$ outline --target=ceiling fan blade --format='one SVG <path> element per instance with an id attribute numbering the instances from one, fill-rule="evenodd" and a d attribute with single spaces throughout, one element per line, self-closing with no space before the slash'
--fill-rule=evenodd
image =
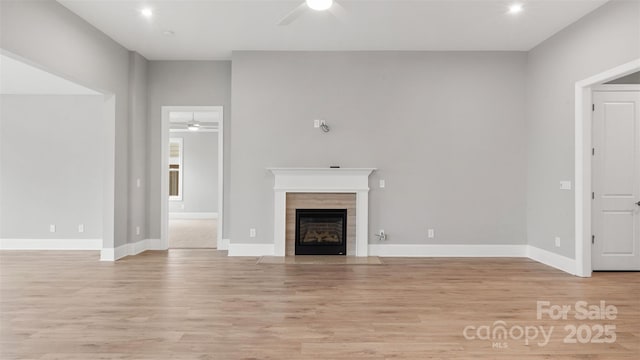
<path id="1" fill-rule="evenodd" d="M 306 2 L 304 2 L 298 6 L 294 9 L 288 14 L 281 19 L 278 23 L 279 26 L 284 26 L 288 25 L 294 21 L 302 15 L 308 10 L 308 5 L 307 7 Z"/>
<path id="2" fill-rule="evenodd" d="M 348 15 L 348 13 L 344 7 L 336 1 L 334 1 L 332 6 L 328 9 L 331 14 L 335 16 L 338 20 L 344 23 L 346 23 Z"/>

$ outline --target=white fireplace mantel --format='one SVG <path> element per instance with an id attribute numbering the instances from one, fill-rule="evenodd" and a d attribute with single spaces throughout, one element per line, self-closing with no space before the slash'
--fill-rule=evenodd
<path id="1" fill-rule="evenodd" d="M 377 169 L 371 168 L 269 168 L 275 177 L 274 191 L 275 195 L 274 204 L 274 256 L 285 256 L 286 232 L 286 194 L 290 192 L 307 193 L 356 193 L 356 244 L 355 255 L 361 257 L 368 257 L 368 176 Z"/>

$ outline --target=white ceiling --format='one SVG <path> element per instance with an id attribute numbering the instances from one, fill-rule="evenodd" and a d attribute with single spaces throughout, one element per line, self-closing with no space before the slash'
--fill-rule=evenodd
<path id="1" fill-rule="evenodd" d="M 151 60 L 180 60 L 229 59 L 233 50 L 302 50 L 306 51 L 413 50 L 507 50 L 526 51 L 608 1 L 606 0 L 469 0 L 337 0 L 349 12 L 346 21 L 341 22 L 327 12 L 308 12 L 288 26 L 277 26 L 278 21 L 303 1 L 259 0 L 203 0 L 195 1 L 181 0 L 115 0 L 57 0 L 62 4 L 130 50 L 134 50 Z M 516 1 L 524 3 L 525 10 L 517 15 L 507 14 L 508 6 Z M 152 8 L 155 15 L 150 19 L 143 18 L 138 11 L 145 6 Z M 169 29 L 176 34 L 168 37 L 162 33 Z"/>
<path id="2" fill-rule="evenodd" d="M 0 53 L 0 94 L 43 95 L 100 95 L 102 94 L 77 84 L 5 55 Z"/>

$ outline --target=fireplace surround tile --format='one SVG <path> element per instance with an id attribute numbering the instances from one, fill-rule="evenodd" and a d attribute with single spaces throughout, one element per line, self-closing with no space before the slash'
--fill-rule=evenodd
<path id="1" fill-rule="evenodd" d="M 285 250 L 286 256 L 295 256 L 295 235 L 296 209 L 347 209 L 347 256 L 355 256 L 356 210 L 356 193 L 286 193 L 286 241 Z"/>

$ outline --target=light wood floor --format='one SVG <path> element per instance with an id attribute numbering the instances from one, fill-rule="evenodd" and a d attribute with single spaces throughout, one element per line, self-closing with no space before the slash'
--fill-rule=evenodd
<path id="1" fill-rule="evenodd" d="M 202 248 L 214 249 L 217 248 L 217 219 L 169 219 L 168 227 L 169 233 L 168 242 L 169 240 L 169 248 L 175 249 Z"/>
<path id="2" fill-rule="evenodd" d="M 67 360 L 120 359 L 432 359 L 637 359 L 640 354 L 640 273 L 597 273 L 590 279 L 577 278 L 526 259 L 402 259 L 384 258 L 384 265 L 304 265 L 256 264 L 256 258 L 227 258 L 225 253 L 208 250 L 171 250 L 167 252 L 149 252 L 112 263 L 99 261 L 96 252 L 0 252 L 0 359 L 63 359 Z M 549 344 L 543 347 L 531 343 L 527 346 L 520 340 L 508 340 L 508 349 L 493 349 L 489 340 L 465 340 L 462 330 L 467 326 L 490 325 L 499 320 L 505 321 L 509 326 L 555 326 L 555 331 Z M 618 307 L 617 319 L 610 321 L 570 321 L 536 320 L 536 300 L 547 300 L 559 305 L 572 305 L 581 299 L 595 304 L 602 300 Z M 616 324 L 617 341 L 611 344 L 563 344 L 565 324 Z"/>

